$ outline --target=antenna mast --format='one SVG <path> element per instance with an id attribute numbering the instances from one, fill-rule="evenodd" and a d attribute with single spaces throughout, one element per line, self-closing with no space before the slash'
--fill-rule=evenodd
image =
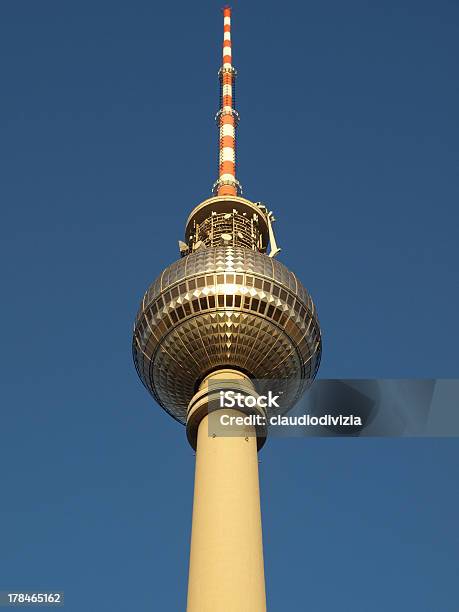
<path id="1" fill-rule="evenodd" d="M 231 195 L 236 196 L 242 194 L 242 188 L 236 177 L 236 130 L 239 119 L 239 115 L 235 109 L 235 87 L 236 71 L 232 64 L 231 21 L 231 8 L 226 6 L 223 10 L 224 20 L 223 49 L 222 65 L 219 71 L 220 91 L 220 108 L 215 118 L 219 129 L 219 177 L 213 187 L 213 193 L 219 196 Z"/>

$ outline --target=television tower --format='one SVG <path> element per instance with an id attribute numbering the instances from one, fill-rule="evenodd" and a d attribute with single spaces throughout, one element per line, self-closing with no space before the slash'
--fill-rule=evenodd
<path id="1" fill-rule="evenodd" d="M 257 393 L 257 380 L 288 381 L 288 391 L 283 409 L 290 408 L 315 377 L 320 362 L 321 348 L 320 328 L 312 299 L 297 277 L 275 258 L 279 251 L 273 231 L 274 215 L 263 204 L 243 198 L 241 185 L 236 177 L 236 134 L 239 116 L 235 108 L 235 89 L 236 71 L 232 63 L 231 8 L 224 8 L 223 60 L 219 73 L 221 103 L 216 118 L 219 134 L 219 175 L 213 187 L 213 196 L 196 205 L 186 221 L 184 241 L 179 241 L 180 259 L 165 269 L 145 293 L 135 321 L 133 341 L 133 358 L 140 379 L 159 405 L 186 427 L 187 437 L 196 455 L 187 612 L 261 612 L 266 610 L 257 452 L 265 442 L 266 432 L 249 426 L 244 436 L 217 435 L 209 429 L 209 407 L 217 405 L 218 388 L 238 390 L 246 395 Z"/>

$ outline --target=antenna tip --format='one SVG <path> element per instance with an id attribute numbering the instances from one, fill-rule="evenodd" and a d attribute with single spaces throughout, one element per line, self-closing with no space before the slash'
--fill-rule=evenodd
<path id="1" fill-rule="evenodd" d="M 225 5 L 222 10 L 223 10 L 224 17 L 230 17 L 231 15 L 231 7 L 229 5 Z"/>

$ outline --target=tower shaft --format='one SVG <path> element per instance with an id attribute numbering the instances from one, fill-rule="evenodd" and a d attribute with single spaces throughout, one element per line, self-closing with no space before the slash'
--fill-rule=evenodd
<path id="1" fill-rule="evenodd" d="M 187 612 L 264 612 L 266 608 L 258 470 L 257 441 L 252 427 L 248 437 L 222 437 L 209 435 L 209 417 L 207 413 L 199 423 L 197 434 L 195 480 L 188 593 Z M 249 378 L 240 372 L 223 370 L 209 375 L 201 385 L 200 390 L 205 389 L 208 383 L 229 378 L 249 382 Z M 243 415 L 235 410 L 225 410 L 225 414 Z"/>

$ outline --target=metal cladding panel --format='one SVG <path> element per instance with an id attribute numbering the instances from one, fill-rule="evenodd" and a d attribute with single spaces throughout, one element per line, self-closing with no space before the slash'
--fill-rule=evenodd
<path id="1" fill-rule="evenodd" d="M 306 303 L 312 301 L 307 291 L 294 274 L 285 265 L 273 258 L 249 249 L 241 247 L 215 247 L 200 250 L 182 259 L 178 260 L 165 269 L 149 287 L 144 297 L 143 308 L 153 301 L 157 296 L 179 281 L 195 275 L 218 272 L 234 272 L 251 273 L 272 280 L 297 295 L 299 299 Z"/>

